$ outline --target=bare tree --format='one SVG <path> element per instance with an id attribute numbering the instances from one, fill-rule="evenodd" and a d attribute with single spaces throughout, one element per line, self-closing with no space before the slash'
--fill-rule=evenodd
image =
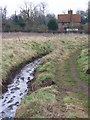
<path id="1" fill-rule="evenodd" d="M 26 21 L 32 24 L 34 22 L 37 24 L 41 23 L 39 24 L 44 24 L 45 22 L 45 15 L 47 8 L 47 4 L 43 2 L 39 3 L 41 4 L 35 5 L 34 4 L 30 2 L 31 3 L 25 2 L 23 7 L 20 7 L 20 11 L 21 17 L 22 15 L 25 20 L 26 18 Z"/>
<path id="2" fill-rule="evenodd" d="M 19 8 L 22 9 L 20 11 L 21 15 L 29 21 L 32 20 L 33 16 L 33 13 L 34 7 L 33 3 L 29 2 L 31 3 L 25 2 L 24 1 L 24 6 Z"/>
<path id="3" fill-rule="evenodd" d="M 66 12 L 66 10 L 63 10 L 62 13 L 65 14 Z"/>
<path id="4" fill-rule="evenodd" d="M 47 7 L 47 3 L 43 2 L 42 2 L 39 4 L 40 10 L 44 16 L 46 13 Z"/>
<path id="5" fill-rule="evenodd" d="M 7 7 L 5 6 L 4 8 L 0 7 L 0 14 L 2 14 L 2 20 L 5 20 L 7 15 Z"/>

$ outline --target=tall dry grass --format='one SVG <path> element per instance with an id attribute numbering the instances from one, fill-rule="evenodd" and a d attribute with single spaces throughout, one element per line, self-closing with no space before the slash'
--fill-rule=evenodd
<path id="1" fill-rule="evenodd" d="M 37 43 L 42 44 L 43 42 L 47 42 L 50 41 L 52 52 L 53 50 L 53 54 L 50 54 L 51 57 L 54 58 L 53 56 L 58 56 L 61 60 L 62 58 L 59 51 L 61 51 L 61 53 L 63 56 L 64 57 L 68 57 L 68 53 L 71 51 L 69 50 L 73 51 L 73 47 L 75 46 L 77 50 L 77 46 L 84 45 L 87 41 L 88 43 L 87 35 L 71 34 L 37 34 L 21 33 L 11 33 L 5 34 L 4 32 L 3 36 L 2 43 L 2 80 L 0 80 L 0 84 L 2 81 L 3 80 L 5 80 L 8 74 L 13 67 L 18 67 L 19 65 L 20 64 L 27 60 L 31 59 L 33 57 L 37 56 L 37 54 L 40 54 L 37 51 L 33 50 L 31 45 L 33 41 Z"/>

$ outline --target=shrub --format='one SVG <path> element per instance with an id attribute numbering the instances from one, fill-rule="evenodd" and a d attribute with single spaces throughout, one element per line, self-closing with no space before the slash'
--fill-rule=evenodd
<path id="1" fill-rule="evenodd" d="M 48 25 L 48 29 L 51 30 L 57 30 L 58 29 L 58 25 L 56 19 L 51 19 L 50 21 L 49 19 Z"/>

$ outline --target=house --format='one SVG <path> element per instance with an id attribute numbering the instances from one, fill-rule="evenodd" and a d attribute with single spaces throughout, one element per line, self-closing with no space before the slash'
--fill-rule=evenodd
<path id="1" fill-rule="evenodd" d="M 81 18 L 80 14 L 73 14 L 73 10 L 68 10 L 68 14 L 59 14 L 58 17 L 58 31 L 72 30 L 70 31 L 76 30 L 77 32 L 78 28 L 79 27 L 80 27 L 81 22 Z M 71 27 L 72 26 L 74 27 Z"/>

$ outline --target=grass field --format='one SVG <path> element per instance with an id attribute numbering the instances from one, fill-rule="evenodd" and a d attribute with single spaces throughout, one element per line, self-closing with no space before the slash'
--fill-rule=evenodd
<path id="1" fill-rule="evenodd" d="M 88 117 L 88 112 L 87 108 L 88 104 L 88 97 L 86 93 L 81 89 L 81 90 L 77 92 L 77 82 L 72 75 L 71 71 L 70 70 L 70 66 L 69 62 L 72 54 L 73 56 L 75 52 L 79 50 L 84 49 L 85 47 L 88 43 L 88 39 L 87 35 L 81 34 L 83 35 L 77 34 L 40 34 L 36 35 L 23 35 L 18 37 L 14 37 L 11 35 L 12 37 L 4 37 L 3 40 L 3 49 L 2 47 L 3 52 L 2 61 L 3 59 L 2 65 L 3 71 L 3 75 L 2 77 L 5 81 L 8 74 L 12 69 L 12 68 L 17 66 L 17 68 L 18 68 L 20 64 L 32 58 L 33 57 L 38 56 L 45 53 L 49 53 L 43 57 L 39 66 L 36 70 L 35 75 L 34 81 L 30 86 L 30 90 L 28 94 L 23 98 L 21 103 L 17 110 L 15 118 L 28 118 L 32 117 L 37 118 L 56 117 L 63 118 L 84 118 Z M 83 59 L 88 60 L 87 59 L 86 52 L 87 52 L 86 48 L 84 54 L 85 52 L 84 59 L 83 56 L 83 50 L 76 60 L 76 64 L 75 64 L 78 76 L 78 77 L 82 78 L 83 74 L 84 76 L 84 80 L 87 84 L 87 74 L 85 74 L 85 70 L 86 70 L 88 65 L 86 60 L 85 64 Z M 84 69 L 85 67 L 84 72 L 80 73 L 83 66 Z M 77 70 L 78 66 L 82 66 L 78 68 L 81 68 Z"/>
<path id="2" fill-rule="evenodd" d="M 0 80 L 0 84 L 4 83 L 5 84 L 13 79 L 13 77 L 11 71 L 13 71 L 14 67 L 15 68 L 14 72 L 18 71 L 19 68 L 21 64 L 23 64 L 27 61 L 28 61 L 34 57 L 36 57 L 50 51 L 50 47 L 49 43 L 50 44 L 48 41 L 50 40 L 44 38 L 43 40 L 42 37 L 38 36 L 40 37 L 37 36 L 37 38 L 33 37 L 25 37 L 27 36 L 19 37 L 15 37 L 15 35 L 12 36 L 12 34 L 10 35 L 13 37 L 9 38 L 3 38 L 2 45 L 2 79 Z M 9 76 L 8 80 L 7 81 L 8 74 Z"/>
<path id="3" fill-rule="evenodd" d="M 88 62 L 88 49 L 87 48 L 82 50 L 81 51 L 80 53 L 77 57 L 76 63 L 77 69 L 77 73 L 79 77 L 80 75 L 80 77 L 84 82 L 88 84 L 88 73 L 86 76 L 86 72 L 88 69 L 88 64 L 87 66 Z"/>

